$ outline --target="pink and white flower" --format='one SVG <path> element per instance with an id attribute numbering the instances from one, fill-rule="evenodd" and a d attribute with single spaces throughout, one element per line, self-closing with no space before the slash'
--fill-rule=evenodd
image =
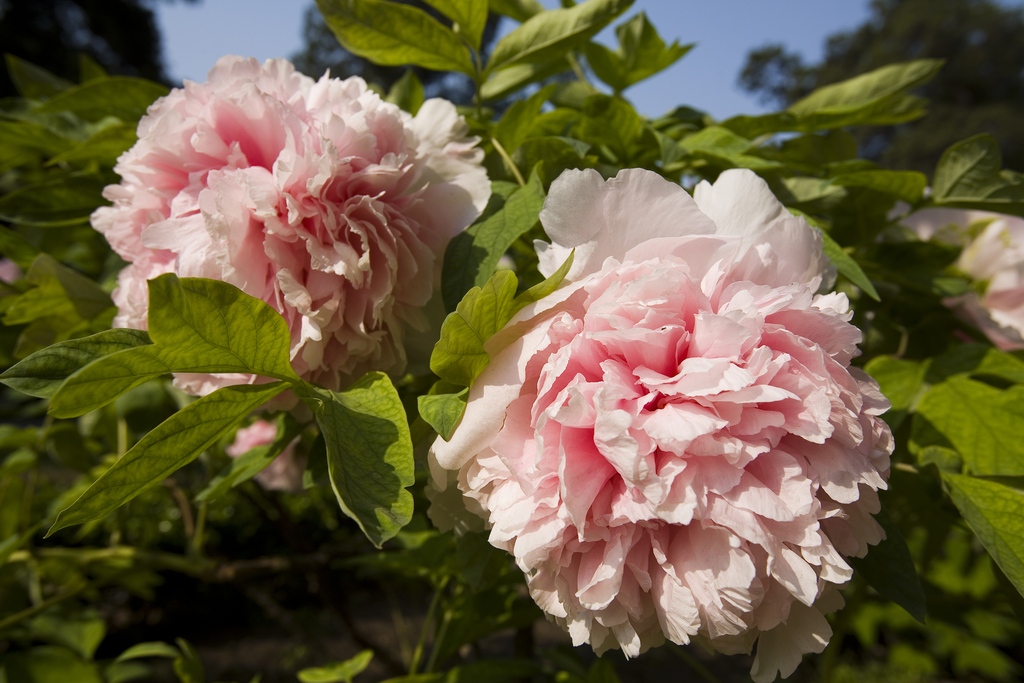
<path id="1" fill-rule="evenodd" d="M 901 222 L 924 240 L 932 239 L 965 246 L 956 264 L 959 269 L 975 280 L 985 283 L 983 295 L 973 292 L 945 299 L 944 303 L 965 320 L 978 328 L 1001 350 L 1008 351 L 1024 349 L 1024 219 L 991 212 L 935 208 L 915 212 Z"/>
<path id="2" fill-rule="evenodd" d="M 253 477 L 265 490 L 277 490 L 296 493 L 303 491 L 303 475 L 306 465 L 306 456 L 296 456 L 295 449 L 300 437 L 296 437 L 268 466 Z M 274 423 L 258 419 L 248 426 L 237 430 L 234 442 L 225 448 L 225 453 L 231 457 L 236 458 L 255 448 L 273 443 L 277 436 L 277 428 Z"/>
<path id="3" fill-rule="evenodd" d="M 454 106 L 444 100 L 427 100 L 415 117 L 384 101 L 359 78 L 313 80 L 295 71 L 289 62 L 274 58 L 263 63 L 230 55 L 219 60 L 204 83 L 189 82 L 154 103 L 138 125 L 138 143 L 121 157 L 115 169 L 124 179 L 103 193 L 114 205 L 96 210 L 92 223 L 130 265 L 122 271 L 114 298 L 119 310 L 115 326 L 145 328 L 148 303 L 146 280 L 166 273 L 223 280 L 270 304 L 286 318 L 290 328 L 292 365 L 301 376 L 333 389 L 369 369 L 400 371 L 406 359 L 403 343 L 406 326 L 420 330 L 427 325 L 421 309 L 432 296 L 438 276 L 437 262 L 450 238 L 468 226 L 485 207 L 490 191 L 480 151 Z M 203 395 L 222 385 L 254 380 L 247 376 L 195 375 L 176 378 L 186 389 Z"/>
<path id="4" fill-rule="evenodd" d="M 541 272 L 548 276 L 576 249 L 567 285 L 522 311 L 488 343 L 491 363 L 472 386 L 465 414 L 450 443 L 438 439 L 430 453 L 437 520 L 450 513 L 452 481 L 465 495 L 465 506 L 486 520 L 492 544 L 513 554 L 537 603 L 579 643 L 589 642 L 597 652 L 619 647 L 630 657 L 667 639 L 682 644 L 697 636 L 724 653 L 748 652 L 759 642 L 751 675 L 761 683 L 793 672 L 805 652 L 821 652 L 832 633 L 824 615 L 843 605 L 837 589 L 853 574 L 844 557 L 862 556 L 885 535 L 871 515 L 879 510 L 877 491 L 885 488 L 893 439 L 880 415 L 889 405 L 872 379 L 849 364 L 860 338 L 843 294 L 816 294 L 828 267 L 819 233 L 783 208 L 760 178 L 745 170 L 726 171 L 714 185 L 700 183 L 693 196 L 651 172 L 633 169 L 605 182 L 595 171 L 567 171 L 553 183 L 540 219 L 553 243 L 538 243 Z"/>

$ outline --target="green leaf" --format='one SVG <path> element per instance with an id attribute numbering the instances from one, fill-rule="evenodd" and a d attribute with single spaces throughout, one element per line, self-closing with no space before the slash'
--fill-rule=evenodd
<path id="1" fill-rule="evenodd" d="M 28 624 L 31 635 L 35 638 L 66 647 L 74 651 L 86 660 L 92 659 L 97 648 L 107 633 L 104 619 L 93 609 L 77 610 L 62 610 L 58 609 L 44 612 L 33 618 Z"/>
<path id="2" fill-rule="evenodd" d="M 110 126 L 102 129 L 83 142 L 53 157 L 49 161 L 50 165 L 62 163 L 79 163 L 96 162 L 105 166 L 113 166 L 120 155 L 132 147 L 137 142 L 136 123 L 124 123 Z"/>
<path id="3" fill-rule="evenodd" d="M 546 279 L 517 296 L 513 302 L 512 311 L 513 316 L 528 305 L 535 302 L 552 293 L 560 286 L 571 268 L 574 261 L 574 249 L 560 267 Z"/>
<path id="4" fill-rule="evenodd" d="M 156 641 L 141 643 L 130 647 L 115 659 L 116 663 L 128 660 L 149 657 L 160 657 L 173 659 L 178 657 L 180 653 L 176 647 L 163 642 Z"/>
<path id="5" fill-rule="evenodd" d="M 440 338 L 433 350 L 430 361 L 430 369 L 441 378 L 458 385 L 469 386 L 490 362 L 483 343 L 513 317 L 513 300 L 518 283 L 515 275 L 509 271 L 498 271 L 493 274 L 483 287 L 474 287 L 468 291 L 453 313 L 449 314 L 442 325 Z"/>
<path id="6" fill-rule="evenodd" d="M 418 8 L 381 0 L 317 0 L 317 4 L 327 24 L 346 50 L 380 65 L 397 66 L 416 65 L 440 71 L 452 70 L 474 75 L 475 69 L 468 50 L 455 33 Z"/>
<path id="7" fill-rule="evenodd" d="M 563 57 L 567 52 L 584 43 L 632 5 L 633 0 L 589 0 L 574 7 L 553 10 L 534 15 L 496 44 L 487 65 L 487 73 L 520 63 L 543 63 Z"/>
<path id="8" fill-rule="evenodd" d="M 124 350 L 150 344 L 149 335 L 144 331 L 128 329 L 113 329 L 87 337 L 55 344 L 36 352 L 10 368 L 0 376 L 0 382 L 22 393 L 39 398 L 50 398 L 71 374 L 102 357 Z"/>
<path id="9" fill-rule="evenodd" d="M 568 71 L 571 67 L 566 59 L 557 59 L 546 63 L 532 64 L 519 64 L 505 68 L 492 74 L 481 87 L 480 95 L 483 101 L 503 98 L 529 84 Z"/>
<path id="10" fill-rule="evenodd" d="M 1004 485 L 972 477 L 943 472 L 942 477 L 948 488 L 950 496 L 968 524 L 1000 568 L 1021 594 L 1024 595 L 1024 493 Z"/>
<path id="11" fill-rule="evenodd" d="M 20 267 L 27 271 L 40 253 L 39 249 L 17 232 L 0 225 L 0 253 L 16 263 Z"/>
<path id="12" fill-rule="evenodd" d="M 287 388 L 283 381 L 268 384 L 229 386 L 196 400 L 148 433 L 85 491 L 73 504 L 59 513 L 47 536 L 69 526 L 100 519 L 193 460 L 241 422 L 247 415 Z"/>
<path id="13" fill-rule="evenodd" d="M 92 320 L 106 311 L 113 305 L 110 298 L 95 282 L 58 262 L 47 254 L 40 254 L 33 262 L 25 278 L 26 282 L 36 286 L 20 296 L 7 307 L 3 320 L 4 325 L 22 324 L 50 315 L 75 316 L 83 320 Z"/>
<path id="14" fill-rule="evenodd" d="M 103 67 L 98 64 L 94 59 L 84 52 L 79 54 L 79 81 L 83 83 L 89 81 L 108 77 L 108 74 Z"/>
<path id="15" fill-rule="evenodd" d="M 276 421 L 276 435 L 274 441 L 269 444 L 255 447 L 233 459 L 230 465 L 210 481 L 206 487 L 194 497 L 197 502 L 212 501 L 228 492 L 233 487 L 256 476 L 284 451 L 299 434 L 301 430 L 294 419 L 288 419 L 287 414 L 281 414 Z"/>
<path id="16" fill-rule="evenodd" d="M 537 222 L 545 197 L 541 180 L 535 169 L 526 186 L 518 188 L 509 195 L 502 208 L 483 220 L 478 222 L 451 240 L 445 253 L 442 275 L 442 293 L 446 309 L 453 310 L 471 287 L 482 287 L 494 272 L 500 258 L 520 236 L 532 228 Z"/>
<path id="17" fill-rule="evenodd" d="M 51 401 L 51 411 L 55 417 L 74 417 L 104 405 L 121 394 L 155 377 L 171 372 L 236 373 L 253 374 L 291 381 L 298 379 L 289 361 L 290 334 L 283 318 L 267 304 L 224 282 L 195 278 L 178 279 L 174 274 L 166 274 L 149 281 L 148 329 L 153 345 L 137 347 L 106 356 L 86 366 L 67 379 Z"/>
<path id="18" fill-rule="evenodd" d="M 536 170 L 546 184 L 551 182 L 566 169 L 592 167 L 596 157 L 588 156 L 589 144 L 573 138 L 554 136 L 543 136 L 526 139 L 512 154 L 512 158 L 517 167 L 524 171 Z M 537 167 L 540 162 L 544 162 L 542 166 Z"/>
<path id="19" fill-rule="evenodd" d="M 468 389 L 442 380 L 433 385 L 428 394 L 419 396 L 417 400 L 419 413 L 422 417 L 445 441 L 449 440 L 460 422 L 466 406 L 468 395 Z"/>
<path id="20" fill-rule="evenodd" d="M 606 145 L 613 153 L 619 162 L 624 165 L 635 160 L 639 157 L 642 140 L 646 131 L 651 137 L 651 150 L 657 146 L 652 132 L 647 131 L 642 118 L 629 103 L 620 98 L 599 94 L 588 97 L 583 108 L 583 117 L 574 129 L 577 138 L 593 145 Z"/>
<path id="21" fill-rule="evenodd" d="M 1002 160 L 998 144 L 991 135 L 981 134 L 952 145 L 943 154 L 938 163 L 934 177 L 932 199 L 938 205 L 994 211 L 1024 216 L 1024 177 L 1011 171 L 1001 171 Z"/>
<path id="22" fill-rule="evenodd" d="M 5 54 L 5 58 L 8 74 L 18 91 L 23 97 L 36 100 L 49 98 L 75 85 L 71 82 L 59 77 L 44 69 L 30 63 L 11 54 Z"/>
<path id="23" fill-rule="evenodd" d="M 94 210 L 105 203 L 101 193 L 106 183 L 98 177 L 72 175 L 49 179 L 39 183 L 28 185 L 0 197 L 0 219 L 16 224 L 39 227 L 60 227 L 85 223 Z"/>
<path id="24" fill-rule="evenodd" d="M 882 416 L 894 431 L 903 420 L 920 394 L 924 385 L 924 379 L 928 364 L 886 356 L 878 356 L 867 363 L 864 368 L 878 383 L 882 392 L 893 406 Z"/>
<path id="25" fill-rule="evenodd" d="M 918 98 L 906 95 L 906 91 L 930 81 L 942 66 L 942 60 L 931 60 L 927 59 L 889 65 L 845 81 L 822 87 L 789 107 L 787 112 L 799 118 L 800 130 L 810 130 L 855 125 L 894 123 L 910 120 L 923 114 L 922 101 Z"/>
<path id="26" fill-rule="evenodd" d="M 934 384 L 954 375 L 963 374 L 967 375 L 996 377 L 1013 383 L 1024 384 L 1024 360 L 1005 352 L 1000 351 L 987 344 L 965 344 L 935 358 L 930 362 L 927 380 Z"/>
<path id="27" fill-rule="evenodd" d="M 909 549 L 899 529 L 883 509 L 874 517 L 885 531 L 885 539 L 870 549 L 865 558 L 849 558 L 850 563 L 879 594 L 904 608 L 910 615 L 923 624 L 927 616 L 925 593 L 921 584 Z"/>
<path id="28" fill-rule="evenodd" d="M 409 69 L 392 86 L 385 100 L 395 105 L 415 116 L 424 101 L 425 96 L 422 84 L 413 70 Z"/>
<path id="29" fill-rule="evenodd" d="M 298 672 L 298 678 L 303 683 L 352 683 L 352 679 L 367 668 L 373 657 L 373 650 L 364 650 L 352 658 L 340 663 L 317 668 L 308 668 Z"/>
<path id="30" fill-rule="evenodd" d="M 343 392 L 331 392 L 303 382 L 295 386 L 295 392 L 315 411 L 317 422 L 325 439 L 331 484 L 343 512 L 357 522 L 370 541 L 378 547 L 385 541 L 395 536 L 412 517 L 413 497 L 406 489 L 414 483 L 414 465 L 412 444 L 405 412 L 398 394 L 385 374 L 371 371 Z"/>
<path id="31" fill-rule="evenodd" d="M 912 447 L 920 448 L 928 445 L 953 446 L 961 455 L 967 468 L 976 475 L 991 476 L 1024 476 L 1024 443 L 1018 436 L 1024 432 L 1024 386 L 1015 386 L 1003 391 L 961 375 L 956 375 L 931 387 L 918 404 L 912 437 Z M 930 435 L 928 426 L 937 431 L 948 443 Z M 928 423 L 918 424 L 922 418 Z"/>
<path id="32" fill-rule="evenodd" d="M 202 664 L 197 651 L 189 642 L 182 638 L 176 638 L 176 642 L 182 654 L 174 660 L 172 666 L 181 683 L 205 683 L 205 676 Z"/>
<path id="33" fill-rule="evenodd" d="M 19 651 L 8 652 L 0 656 L 0 671 L 5 672 L 10 683 L 103 683 L 96 663 L 83 660 L 77 653 L 65 647 L 46 645 Z"/>
<path id="34" fill-rule="evenodd" d="M 694 155 L 714 161 L 729 167 L 751 168 L 755 170 L 777 168 L 782 166 L 777 162 L 746 154 L 753 142 L 739 136 L 728 129 L 717 126 L 707 126 L 699 131 L 682 139 L 678 144 L 685 154 Z"/>
<path id="35" fill-rule="evenodd" d="M 479 50 L 488 12 L 488 0 L 424 0 L 429 4 L 450 19 L 458 26 L 458 33 L 464 36 L 475 50 Z"/>
<path id="36" fill-rule="evenodd" d="M 832 178 L 831 182 L 835 185 L 847 187 L 864 187 L 891 194 L 912 205 L 920 201 L 928 181 L 924 174 L 913 171 L 872 170 L 843 174 Z"/>
<path id="37" fill-rule="evenodd" d="M 505 112 L 493 129 L 492 137 L 499 141 L 504 148 L 510 151 L 514 150 L 530 135 L 531 131 L 541 114 L 541 110 L 556 88 L 555 84 L 550 84 L 532 95 L 528 98 L 514 102 Z"/>
<path id="38" fill-rule="evenodd" d="M 120 76 L 114 76 L 103 79 L 92 80 L 59 93 L 35 109 L 36 113 L 54 113 L 68 111 L 87 121 L 98 121 L 108 116 L 115 116 L 127 123 L 138 121 L 146 112 L 147 108 L 158 98 L 168 94 L 169 89 L 164 85 L 140 78 Z"/>
<path id="39" fill-rule="evenodd" d="M 544 6 L 537 0 L 489 0 L 489 8 L 492 12 L 510 17 L 520 22 L 523 22 L 535 15 L 545 11 Z"/>
<path id="40" fill-rule="evenodd" d="M 602 45 L 590 42 L 586 46 L 587 58 L 596 75 L 618 93 L 635 84 L 671 66 L 692 48 L 693 44 L 682 46 L 675 42 L 670 46 L 666 45 L 643 11 L 616 28 L 619 45 L 617 52 L 613 52 Z"/>

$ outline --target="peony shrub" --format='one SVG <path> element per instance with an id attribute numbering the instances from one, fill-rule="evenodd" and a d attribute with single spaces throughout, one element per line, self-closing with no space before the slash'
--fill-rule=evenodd
<path id="1" fill-rule="evenodd" d="M 148 304 L 146 281 L 164 273 L 223 280 L 272 305 L 290 324 L 292 367 L 304 378 L 335 389 L 368 370 L 401 371 L 407 358 L 403 342 L 407 328 L 422 330 L 428 325 L 423 310 L 439 280 L 438 260 L 450 238 L 468 226 L 484 208 L 490 193 L 481 152 L 452 104 L 439 98 L 425 102 L 415 117 L 380 99 L 360 78 L 311 80 L 281 58 L 264 62 L 227 55 L 215 64 L 204 83 L 189 82 L 156 101 L 139 123 L 137 144 L 121 156 L 115 169 L 123 182 L 107 187 L 103 195 L 114 204 L 94 211 L 92 224 L 129 265 L 120 274 L 114 300 L 118 308 L 114 326 L 145 329 Z M 254 380 L 251 376 L 177 375 L 176 382 L 191 393 L 206 394 L 220 386 Z"/>
<path id="2" fill-rule="evenodd" d="M 878 489 L 885 489 L 893 438 L 880 416 L 889 406 L 874 380 L 850 365 L 860 339 L 843 293 L 817 294 L 828 271 L 820 234 L 780 205 L 763 181 L 748 170 L 724 171 L 713 185 L 701 182 L 691 198 L 682 188 L 648 171 L 631 169 L 606 182 L 596 171 L 567 171 L 553 183 L 540 218 L 552 244 L 537 243 L 541 272 L 548 276 L 575 250 L 566 285 L 524 309 L 490 342 L 492 361 L 471 387 L 465 415 L 449 443 L 438 437 L 430 453 L 436 488 L 446 489 L 451 470 L 469 508 L 488 522 L 490 543 L 513 554 L 539 607 L 569 632 L 575 644 L 590 643 L 597 653 L 618 647 L 630 658 L 667 639 L 681 645 L 697 637 L 726 654 L 757 650 L 751 674 L 760 683 L 793 673 L 804 652 L 821 652 L 832 632 L 824 616 L 844 603 L 837 589 L 852 577 L 846 557 L 861 557 L 885 536 L 871 515 L 879 511 Z"/>

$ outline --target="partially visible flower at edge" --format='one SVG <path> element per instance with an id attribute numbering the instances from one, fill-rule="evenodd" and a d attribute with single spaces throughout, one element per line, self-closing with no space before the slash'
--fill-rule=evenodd
<path id="1" fill-rule="evenodd" d="M 996 347 L 1004 351 L 1024 350 L 1024 219 L 992 212 L 934 208 L 917 211 L 900 222 L 923 240 L 931 239 L 965 246 L 956 264 L 961 271 L 983 284 L 984 293 L 969 292 L 960 296 L 944 298 L 943 303 L 959 316 L 982 331 Z"/>
<path id="2" fill-rule="evenodd" d="M 575 644 L 589 642 L 598 653 L 616 647 L 631 657 L 667 639 L 683 645 L 696 636 L 724 653 L 757 651 L 751 674 L 760 683 L 794 672 L 804 652 L 821 652 L 832 633 L 824 614 L 843 606 L 837 587 L 853 574 L 844 557 L 862 556 L 885 535 L 871 515 L 880 509 L 876 490 L 885 489 L 893 443 L 889 429 L 878 416 L 889 407 L 873 379 L 849 364 L 860 338 L 843 294 L 815 295 L 827 266 L 820 235 L 779 203 L 762 180 L 749 171 L 726 171 L 714 185 L 700 183 L 693 196 L 651 172 L 631 169 L 606 182 L 594 171 L 567 171 L 553 183 L 540 219 L 553 244 L 539 243 L 540 271 L 549 276 L 575 248 L 567 285 L 521 312 L 488 343 L 491 363 L 473 384 L 463 419 L 449 443 L 438 438 L 431 450 L 433 519 L 460 523 L 451 489 L 457 484 L 467 509 L 486 520 L 492 544 L 513 554 L 539 607 L 569 632 Z"/>
<path id="3" fill-rule="evenodd" d="M 296 456 L 295 449 L 300 437 L 296 437 L 271 463 L 253 478 L 266 490 L 277 490 L 294 493 L 303 491 L 303 475 L 306 465 L 306 456 Z M 257 447 L 271 444 L 277 437 L 277 427 L 273 422 L 257 419 L 251 425 L 239 429 L 232 444 L 225 448 L 225 453 L 234 459 Z"/>
<path id="4" fill-rule="evenodd" d="M 137 145 L 121 156 L 115 169 L 124 180 L 103 192 L 114 206 L 97 209 L 91 222 L 130 265 L 122 271 L 114 298 L 119 310 L 114 326 L 145 329 L 148 304 L 146 281 L 164 273 L 223 280 L 270 304 L 287 319 L 291 334 L 291 361 L 298 375 L 334 390 L 367 370 L 400 371 L 407 360 L 403 343 L 406 327 L 423 330 L 428 323 L 422 312 L 439 281 L 437 262 L 449 240 L 476 219 L 491 194 L 480 150 L 452 104 L 440 99 L 426 101 L 415 117 L 384 101 L 359 78 L 310 80 L 280 58 L 264 62 L 230 56 L 218 60 L 204 83 L 189 82 L 154 103 L 139 123 Z M 221 386 L 256 381 L 246 375 L 177 375 L 175 384 L 191 393 L 206 394 Z"/>

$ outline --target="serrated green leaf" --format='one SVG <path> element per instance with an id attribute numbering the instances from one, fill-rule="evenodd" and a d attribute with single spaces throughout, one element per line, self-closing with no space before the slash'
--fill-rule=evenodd
<path id="1" fill-rule="evenodd" d="M 874 517 L 885 531 L 886 537 L 878 545 L 871 547 L 864 558 L 849 558 L 850 563 L 854 568 L 879 594 L 904 608 L 910 615 L 923 624 L 927 616 L 926 599 L 911 554 L 899 529 L 891 520 L 884 508 Z"/>
<path id="2" fill-rule="evenodd" d="M 210 481 L 206 487 L 194 497 L 197 502 L 211 501 L 225 494 L 232 488 L 260 473 L 283 452 L 299 434 L 301 430 L 296 422 L 285 414 L 281 414 L 276 421 L 276 436 L 270 444 L 255 447 L 233 459 L 230 465 Z"/>
<path id="3" fill-rule="evenodd" d="M 113 76 L 108 78 L 90 81 L 63 91 L 35 109 L 35 113 L 45 113 L 71 112 L 87 121 L 98 121 L 108 116 L 115 116 L 127 123 L 138 121 L 146 112 L 147 108 L 157 99 L 168 94 L 169 90 L 166 86 L 145 79 L 121 76 Z"/>
<path id="4" fill-rule="evenodd" d="M 54 156 L 49 160 L 48 164 L 96 162 L 106 166 L 113 166 L 120 155 L 132 147 L 137 142 L 136 123 L 125 123 L 114 125 L 104 128 L 74 147 Z"/>
<path id="5" fill-rule="evenodd" d="M 106 183 L 98 177 L 73 175 L 49 179 L 39 183 L 28 185 L 0 197 L 0 219 L 16 224 L 37 227 L 58 227 L 82 224 L 88 221 L 90 214 L 105 202 L 101 194 Z"/>
<path id="6" fill-rule="evenodd" d="M 58 417 L 74 417 L 104 405 L 121 394 L 151 379 L 170 372 L 243 373 L 294 381 L 298 379 L 289 361 L 290 334 L 283 318 L 267 304 L 224 282 L 195 278 L 178 279 L 174 274 L 166 274 L 149 281 L 148 329 L 153 345 L 133 348 L 106 356 L 86 366 L 67 379 L 51 400 L 51 413 Z"/>
<path id="7" fill-rule="evenodd" d="M 144 331 L 128 329 L 113 329 L 87 337 L 55 344 L 36 352 L 10 368 L 0 376 L 0 382 L 22 393 L 39 398 L 50 398 L 71 374 L 102 357 L 124 350 L 150 344 L 149 335 Z"/>
<path id="8" fill-rule="evenodd" d="M 1024 493 L 1004 485 L 972 477 L 943 472 L 942 477 L 953 501 L 971 528 L 1000 568 L 1022 595 L 1024 595 Z"/>
<path id="9" fill-rule="evenodd" d="M 420 9 L 402 4 L 380 0 L 317 0 L 317 4 L 328 26 L 346 50 L 380 65 L 403 66 L 412 64 L 440 71 L 452 70 L 473 75 L 475 70 L 469 51 L 453 32 Z"/>
<path id="10" fill-rule="evenodd" d="M 871 170 L 844 174 L 833 177 L 830 181 L 835 185 L 846 187 L 864 187 L 893 195 L 910 204 L 915 204 L 920 201 L 928 181 L 924 174 L 912 171 Z"/>
<path id="11" fill-rule="evenodd" d="M 936 168 L 931 199 L 938 205 L 994 211 L 1016 215 L 1024 215 L 1024 176 L 1011 171 L 1001 170 L 1002 160 L 998 144 L 992 136 L 982 133 L 950 146 L 943 154 Z"/>
<path id="12" fill-rule="evenodd" d="M 482 37 L 488 14 L 488 0 L 424 0 L 430 5 L 457 24 L 459 29 L 459 33 L 465 37 L 474 50 L 479 50 Z"/>
<path id="13" fill-rule="evenodd" d="M 295 391 L 314 411 L 326 444 L 330 480 L 342 511 L 359 524 L 368 539 L 378 547 L 385 541 L 396 535 L 411 518 L 414 500 L 407 488 L 414 483 L 413 449 L 406 415 L 398 394 L 385 374 L 372 371 L 343 392 L 331 392 L 303 382 L 295 386 Z"/>
<path id="14" fill-rule="evenodd" d="M 634 17 L 616 28 L 619 45 L 617 52 L 613 52 L 604 46 L 596 43 L 587 43 L 586 48 L 587 58 L 596 75 L 618 93 L 674 64 L 692 48 L 693 44 L 682 46 L 676 41 L 668 47 L 642 11 Z"/>
<path id="15" fill-rule="evenodd" d="M 536 0 L 489 0 L 489 8 L 492 12 L 510 17 L 518 21 L 523 22 L 535 15 L 545 11 L 544 6 Z"/>
<path id="16" fill-rule="evenodd" d="M 413 70 L 409 69 L 393 84 L 385 100 L 395 105 L 415 116 L 424 102 L 425 95 L 422 84 Z"/>
<path id="17" fill-rule="evenodd" d="M 419 396 L 417 400 L 419 414 L 445 441 L 449 440 L 457 427 L 465 410 L 469 389 L 441 380 L 432 387 L 428 394 Z"/>
<path id="18" fill-rule="evenodd" d="M 1024 386 L 1015 386 L 1003 391 L 961 375 L 956 375 L 931 387 L 918 404 L 911 444 L 918 448 L 930 445 L 946 446 L 950 444 L 962 455 L 965 465 L 973 474 L 987 476 L 1024 476 L 1024 444 L 1018 436 L 1024 432 Z M 929 437 L 925 427 L 931 427 L 947 440 L 948 444 Z M 918 421 L 923 418 L 928 424 L 919 425 Z"/>
<path id="19" fill-rule="evenodd" d="M 588 0 L 574 7 L 553 10 L 534 15 L 496 44 L 487 64 L 487 73 L 521 63 L 543 63 L 563 57 L 565 53 L 584 43 L 632 5 L 633 0 Z"/>
<path id="20" fill-rule="evenodd" d="M 536 170 L 530 176 L 527 185 L 512 192 L 501 209 L 484 220 L 478 222 L 451 240 L 445 253 L 442 275 L 442 292 L 446 310 L 454 310 L 467 291 L 474 287 L 482 287 L 493 273 L 501 257 L 517 239 L 536 224 L 545 196 L 541 180 Z"/>
<path id="21" fill-rule="evenodd" d="M 193 460 L 241 422 L 247 415 L 286 389 L 288 385 L 282 381 L 260 385 L 242 385 L 225 387 L 195 401 L 149 432 L 98 479 L 71 505 L 59 513 L 47 535 L 69 526 L 100 519 Z"/>
<path id="22" fill-rule="evenodd" d="M 352 679 L 368 667 L 373 657 L 373 650 L 364 650 L 355 656 L 343 662 L 322 667 L 304 669 L 297 674 L 299 680 L 303 683 L 352 683 Z"/>

